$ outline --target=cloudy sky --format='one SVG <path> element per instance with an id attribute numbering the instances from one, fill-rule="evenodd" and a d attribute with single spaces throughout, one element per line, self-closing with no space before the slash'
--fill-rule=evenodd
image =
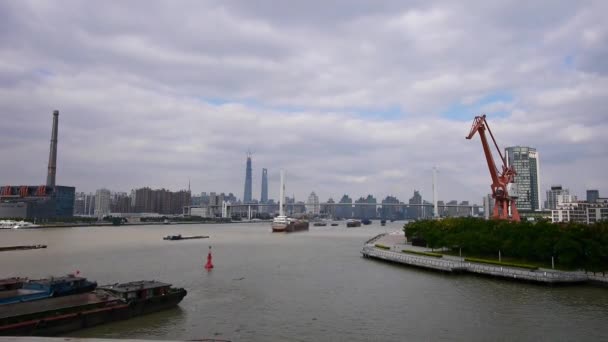
<path id="1" fill-rule="evenodd" d="M 431 201 L 431 167 L 439 168 L 439 194 L 442 199 L 470 200 L 478 203 L 489 190 L 490 179 L 479 139 L 465 140 L 474 116 L 485 112 L 500 146 L 521 145 L 536 147 L 540 152 L 542 189 L 560 183 L 579 196 L 591 187 L 608 196 L 608 46 L 607 1 L 475 1 L 459 2 L 343 0 L 339 1 L 45 1 L 0 1 L 0 168 L 1 184 L 39 184 L 45 182 L 52 110 L 60 110 L 58 184 L 77 186 L 77 191 L 93 191 L 101 186 L 121 192 L 143 186 L 183 189 L 190 178 L 193 191 L 233 192 L 243 197 L 246 152 L 253 151 L 254 197 L 259 199 L 261 168 L 269 168 L 271 197 L 278 198 L 278 169 L 287 169 L 287 193 L 302 199 L 314 190 L 323 200 L 349 193 L 353 198 L 371 193 L 380 198 L 392 194 L 406 201 L 416 188 Z"/>

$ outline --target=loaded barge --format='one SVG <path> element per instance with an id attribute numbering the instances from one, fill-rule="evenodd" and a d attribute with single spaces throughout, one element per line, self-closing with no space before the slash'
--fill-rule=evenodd
<path id="1" fill-rule="evenodd" d="M 209 238 L 209 236 L 183 236 L 180 234 L 178 235 L 170 235 L 163 237 L 163 240 L 171 240 L 169 241 L 181 240 L 196 239 L 200 239 Z"/>
<path id="2" fill-rule="evenodd" d="M 79 277 L 71 274 L 63 277 L 35 280 L 29 280 L 22 278 L 11 278 L 0 281 L 0 305 L 5 304 L 18 303 L 39 300 L 47 298 L 65 296 L 93 291 L 97 286 L 97 282 L 92 282 L 83 277 Z"/>
<path id="3" fill-rule="evenodd" d="M 176 306 L 188 292 L 183 288 L 172 288 L 170 284 L 154 281 L 137 281 L 128 283 L 101 286 L 93 292 L 62 297 L 45 299 L 29 302 L 0 305 L 0 336 L 50 336 L 57 335 L 110 322 L 122 320 L 141 315 L 167 309 Z"/>

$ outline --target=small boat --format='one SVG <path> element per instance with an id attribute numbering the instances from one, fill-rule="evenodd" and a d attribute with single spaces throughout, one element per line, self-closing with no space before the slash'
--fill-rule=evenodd
<path id="1" fill-rule="evenodd" d="M 364 225 L 369 225 L 373 222 L 370 219 L 366 218 L 365 218 L 360 222 Z"/>
<path id="2" fill-rule="evenodd" d="M 327 223 L 325 222 L 317 222 L 313 223 L 313 226 L 327 226 Z"/>
<path id="3" fill-rule="evenodd" d="M 163 240 L 171 240 L 169 241 L 179 240 L 198 239 L 209 238 L 209 236 L 183 236 L 180 234 L 176 235 L 170 235 L 163 237 Z"/>
<path id="4" fill-rule="evenodd" d="M 360 227 L 361 225 L 361 221 L 353 219 L 349 219 L 348 221 L 347 219 L 346 225 L 348 228 L 355 227 Z"/>
<path id="5" fill-rule="evenodd" d="M 340 224 L 336 223 L 331 223 L 331 226 L 337 226 Z"/>
<path id="6" fill-rule="evenodd" d="M 387 220 L 383 219 L 381 221 L 381 226 L 385 226 L 386 225 L 386 221 Z"/>

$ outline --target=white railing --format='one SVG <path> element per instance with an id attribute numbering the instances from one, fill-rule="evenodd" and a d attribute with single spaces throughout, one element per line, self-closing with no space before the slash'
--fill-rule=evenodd
<path id="1" fill-rule="evenodd" d="M 363 248 L 362 253 L 363 255 L 400 263 L 451 272 L 461 270 L 475 273 L 508 278 L 521 279 L 548 283 L 567 282 L 583 282 L 589 280 L 594 280 L 604 282 L 608 282 L 608 276 L 592 275 L 582 273 L 557 271 L 524 270 L 516 268 L 494 265 L 487 265 L 465 261 L 443 260 L 430 257 L 409 255 L 402 253 L 383 250 L 368 245 Z"/>

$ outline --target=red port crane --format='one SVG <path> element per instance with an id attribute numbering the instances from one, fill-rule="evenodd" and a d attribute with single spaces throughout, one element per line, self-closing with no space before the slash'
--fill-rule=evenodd
<path id="1" fill-rule="evenodd" d="M 515 221 L 520 221 L 520 217 L 516 205 L 516 191 L 514 182 L 515 171 L 512 167 L 508 167 L 505 158 L 501 152 L 492 133 L 486 120 L 486 114 L 475 117 L 471 130 L 466 139 L 471 139 L 478 131 L 480 137 L 488 166 L 492 180 L 492 196 L 495 201 L 492 216 L 493 219 L 503 219 Z M 499 171 L 496 165 L 485 134 L 486 129 L 487 130 L 501 158 L 503 170 Z M 511 217 L 509 217 L 508 209 L 511 208 Z"/>

